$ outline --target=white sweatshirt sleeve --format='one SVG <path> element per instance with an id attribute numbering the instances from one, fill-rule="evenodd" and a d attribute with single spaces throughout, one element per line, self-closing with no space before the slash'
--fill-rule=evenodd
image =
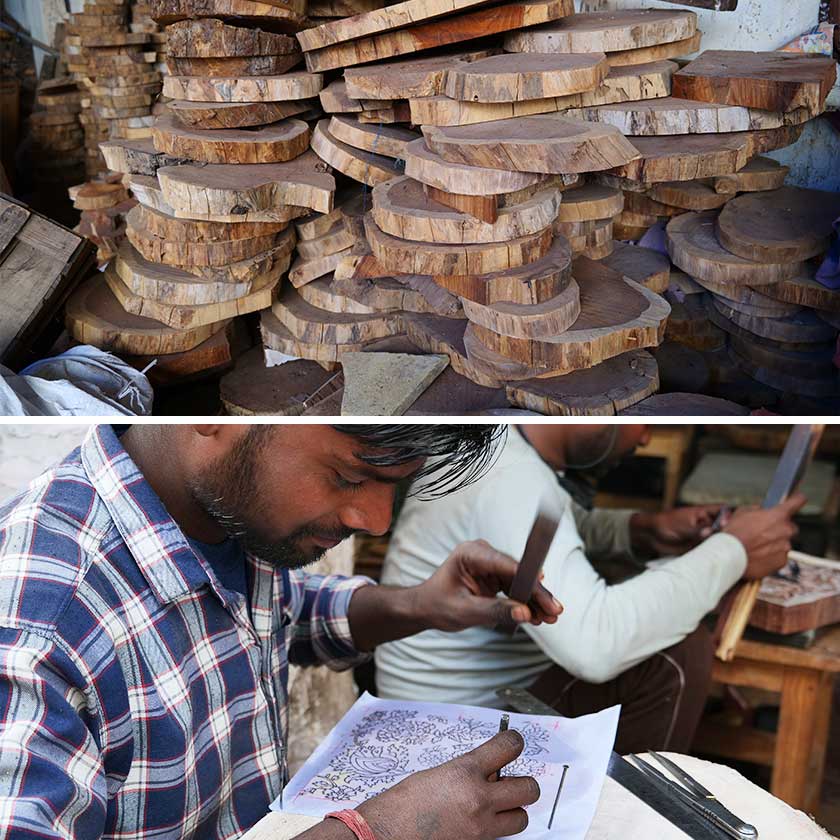
<path id="1" fill-rule="evenodd" d="M 495 480 L 476 499 L 473 528 L 498 549 L 520 558 L 540 499 L 561 517 L 559 530 L 551 546 L 544 569 L 544 584 L 565 606 L 557 624 L 523 627 L 548 657 L 579 678 L 592 683 L 605 682 L 648 657 L 682 640 L 695 630 L 702 618 L 716 606 L 722 596 L 742 575 L 746 566 L 746 554 L 740 541 L 730 535 L 716 534 L 688 553 L 650 569 L 621 584 L 609 587 L 589 563 L 574 521 L 571 502 L 551 478 L 545 479 L 524 461 L 498 473 Z"/>

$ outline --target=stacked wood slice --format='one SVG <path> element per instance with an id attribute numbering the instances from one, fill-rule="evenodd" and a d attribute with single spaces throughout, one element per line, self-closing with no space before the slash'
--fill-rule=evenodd
<path id="1" fill-rule="evenodd" d="M 691 212 L 674 218 L 666 227 L 670 257 L 704 292 L 688 296 L 698 324 L 711 326 L 723 338 L 730 360 L 750 378 L 777 391 L 805 398 L 830 400 L 840 398 L 840 381 L 833 359 L 837 342 L 840 292 L 819 283 L 815 278 L 816 264 L 828 246 L 833 232 L 831 220 L 840 215 L 840 198 L 838 194 L 785 186 L 773 191 L 746 193 L 733 199 L 720 211 Z M 689 341 L 699 349 L 714 349 L 697 343 L 697 334 L 687 330 Z"/>
<path id="2" fill-rule="evenodd" d="M 138 203 L 129 194 L 122 182 L 121 173 L 115 173 L 100 180 L 87 182 L 70 188 L 68 192 L 74 207 L 81 212 L 81 219 L 75 230 L 94 242 L 97 248 L 97 259 L 100 266 L 104 265 L 115 256 L 126 235 L 125 215 Z"/>
<path id="3" fill-rule="evenodd" d="M 34 172 L 39 188 L 43 188 L 45 192 L 59 191 L 63 193 L 70 186 L 85 179 L 85 156 L 84 135 L 79 118 L 81 107 L 81 96 L 74 80 L 68 76 L 39 82 L 36 97 L 36 105 L 30 118 L 30 126 L 37 163 Z"/>
<path id="4" fill-rule="evenodd" d="M 68 67 L 76 79 L 82 92 L 82 113 L 80 118 L 84 126 L 88 177 L 93 178 L 107 171 L 98 147 L 99 143 L 110 138 L 135 139 L 151 135 L 152 111 L 160 91 L 160 74 L 155 65 L 157 54 L 152 33 L 142 25 L 129 29 L 130 11 L 128 0 L 88 0 L 81 12 L 70 16 L 67 26 L 68 36 L 65 42 Z"/>

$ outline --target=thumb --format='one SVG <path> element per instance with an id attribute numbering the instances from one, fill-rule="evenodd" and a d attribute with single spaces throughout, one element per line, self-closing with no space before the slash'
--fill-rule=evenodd
<path id="1" fill-rule="evenodd" d="M 476 762 L 483 777 L 488 777 L 516 759 L 523 751 L 525 744 L 523 736 L 514 729 L 509 729 L 496 735 L 491 739 L 465 755 L 464 757 Z"/>
<path id="2" fill-rule="evenodd" d="M 518 624 L 530 621 L 532 614 L 530 608 L 526 605 L 508 598 L 496 597 L 471 596 L 462 616 L 467 626 L 491 626 L 506 625 L 512 622 Z"/>

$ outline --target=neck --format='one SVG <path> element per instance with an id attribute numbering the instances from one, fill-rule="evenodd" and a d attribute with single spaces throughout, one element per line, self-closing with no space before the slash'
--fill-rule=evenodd
<path id="1" fill-rule="evenodd" d="M 220 542 L 225 539 L 226 533 L 195 499 L 189 488 L 187 468 L 180 454 L 186 450 L 187 444 L 186 437 L 191 432 L 190 427 L 134 425 L 121 438 L 122 444 L 146 480 L 158 496 L 171 517 L 188 537 L 210 544 Z"/>
<path id="2" fill-rule="evenodd" d="M 535 450 L 544 462 L 557 471 L 565 469 L 566 463 L 563 426 L 551 424 L 531 424 L 517 426 L 520 432 L 526 440 Z"/>

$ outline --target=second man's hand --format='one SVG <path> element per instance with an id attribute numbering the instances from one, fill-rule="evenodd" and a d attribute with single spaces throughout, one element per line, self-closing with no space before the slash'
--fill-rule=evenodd
<path id="1" fill-rule="evenodd" d="M 415 587 L 362 587 L 353 594 L 348 614 L 354 642 L 359 650 L 372 650 L 376 645 L 430 629 L 454 632 L 477 626 L 495 626 L 513 623 L 555 623 L 563 607 L 540 582 L 536 582 L 530 601 L 524 604 L 497 595 L 508 591 L 518 566 L 513 558 L 495 550 L 483 540 L 460 544 L 430 578 Z"/>

